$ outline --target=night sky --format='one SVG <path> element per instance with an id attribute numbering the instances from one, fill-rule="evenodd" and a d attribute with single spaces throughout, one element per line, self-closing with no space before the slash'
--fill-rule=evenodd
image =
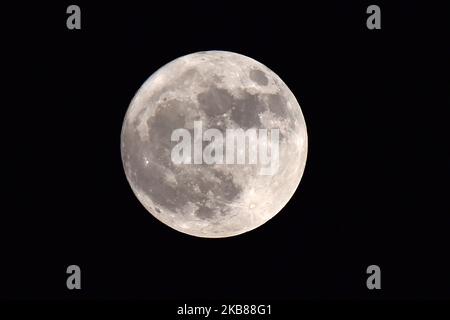
<path id="1" fill-rule="evenodd" d="M 377 2 L 381 9 L 381 30 L 366 29 L 366 9 L 372 2 L 332 1 L 249 3 L 228 1 L 154 4 L 133 4 L 129 1 L 99 4 L 77 1 L 82 13 L 82 30 L 67 30 L 65 11 L 70 2 L 21 4 L 4 12 L 6 61 L 11 88 L 4 93 L 11 99 L 3 107 L 4 204 L 1 215 L 0 299 L 180 299 L 260 299 L 264 300 L 383 299 L 450 299 L 449 108 L 449 12 L 423 1 Z M 204 50 L 228 50 L 252 57 L 275 71 L 296 95 L 307 123 L 309 146 L 306 168 L 297 192 L 281 212 L 261 227 L 237 237 L 218 239 L 201 239 L 177 232 L 157 221 L 136 199 L 126 179 L 120 157 L 120 132 L 125 113 L 137 89 L 158 68 L 181 55 Z M 71 291 L 66 288 L 66 268 L 73 263 L 82 269 L 82 289 Z M 366 267 L 373 264 L 380 265 L 382 290 L 366 289 Z"/>

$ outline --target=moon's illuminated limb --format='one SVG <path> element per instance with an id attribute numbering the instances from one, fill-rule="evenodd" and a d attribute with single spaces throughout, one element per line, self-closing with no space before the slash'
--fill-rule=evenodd
<path id="1" fill-rule="evenodd" d="M 307 155 L 307 135 L 305 122 L 299 104 L 290 90 L 275 73 L 257 61 L 239 54 L 221 51 L 206 51 L 183 56 L 162 67 L 145 82 L 130 103 L 123 125 L 121 139 L 122 158 L 126 175 L 135 194 L 148 211 L 165 224 L 181 232 L 200 237 L 226 237 L 240 234 L 260 226 L 279 212 L 293 195 L 302 177 Z M 258 175 L 259 165 L 178 165 L 171 162 L 171 150 L 176 143 L 171 141 L 171 134 L 175 129 L 184 128 L 192 130 L 194 121 L 201 121 L 208 128 L 216 128 L 223 132 L 230 128 L 280 129 L 279 170 L 273 175 Z"/>

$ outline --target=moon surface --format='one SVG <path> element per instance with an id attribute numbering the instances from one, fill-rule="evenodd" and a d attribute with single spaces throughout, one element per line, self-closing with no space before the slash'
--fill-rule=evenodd
<path id="1" fill-rule="evenodd" d="M 305 167 L 308 147 L 306 124 L 299 104 L 287 85 L 271 70 L 256 60 L 240 54 L 224 51 L 205 51 L 182 56 L 163 66 L 148 78 L 136 93 L 129 106 L 123 124 L 121 136 L 121 155 L 126 176 L 133 191 L 144 207 L 156 218 L 171 228 L 193 236 L 215 238 L 235 236 L 259 227 L 277 214 L 291 198 L 299 185 Z M 227 129 L 279 129 L 279 151 L 277 172 L 270 175 L 259 175 L 260 163 L 252 164 L 177 164 L 172 161 L 171 151 L 178 142 L 170 140 L 172 132 L 181 127 L 193 132 L 193 121 L 202 121 L 204 131 L 209 128 L 218 129 L 225 137 Z"/>

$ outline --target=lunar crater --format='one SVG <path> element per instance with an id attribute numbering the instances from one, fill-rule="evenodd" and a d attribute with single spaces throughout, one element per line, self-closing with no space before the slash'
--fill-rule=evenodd
<path id="1" fill-rule="evenodd" d="M 269 83 L 268 79 L 263 71 L 256 69 L 252 69 L 250 72 L 250 79 L 260 85 L 265 86 Z"/>

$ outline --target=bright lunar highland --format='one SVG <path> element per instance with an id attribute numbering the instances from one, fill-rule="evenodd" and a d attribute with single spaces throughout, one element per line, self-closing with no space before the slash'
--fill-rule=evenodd
<path id="1" fill-rule="evenodd" d="M 306 124 L 299 104 L 287 85 L 268 67 L 244 55 L 223 51 L 205 51 L 180 57 L 163 66 L 147 79 L 135 95 L 128 108 L 123 124 L 121 136 L 121 155 L 126 176 L 133 191 L 144 207 L 156 218 L 171 228 L 193 236 L 212 238 L 235 236 L 259 227 L 277 214 L 291 198 L 299 185 L 305 168 L 308 146 Z M 175 163 L 171 157 L 172 151 L 179 141 L 173 141 L 172 134 L 177 129 L 183 128 L 194 133 L 194 122 L 203 124 L 203 132 L 209 129 L 217 129 L 225 137 L 228 129 L 242 129 L 245 133 L 250 129 L 278 130 L 279 134 L 277 167 L 273 174 L 260 174 L 263 163 Z M 252 146 L 246 143 L 244 149 L 235 151 L 249 153 Z M 203 141 L 202 149 L 206 148 L 210 142 Z"/>

